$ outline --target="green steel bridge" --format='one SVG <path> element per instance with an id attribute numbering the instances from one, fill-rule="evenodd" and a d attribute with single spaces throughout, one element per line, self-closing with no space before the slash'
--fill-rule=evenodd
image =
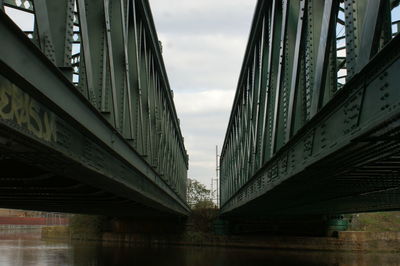
<path id="1" fill-rule="evenodd" d="M 389 0 L 302 0 L 296 1 L 280 0 L 260 1 L 257 5 L 220 160 L 220 174 L 221 214 L 225 217 L 265 218 L 270 217 L 333 215 L 360 212 L 394 210 L 400 210 L 400 33 L 400 12 L 399 1 Z"/>
<path id="2" fill-rule="evenodd" d="M 162 48 L 156 33 L 148 0 L 0 0 L 0 207 L 97 214 L 152 217 L 162 215 L 187 216 L 190 211 L 186 203 L 186 183 L 188 164 L 188 156 L 186 152 L 161 53 Z M 7 14 L 16 14 L 16 23 L 20 17 L 31 26 L 19 28 Z"/>

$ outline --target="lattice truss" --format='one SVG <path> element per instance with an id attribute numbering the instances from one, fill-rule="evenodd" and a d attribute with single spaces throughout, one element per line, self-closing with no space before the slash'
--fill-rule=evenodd
<path id="1" fill-rule="evenodd" d="M 227 212 L 261 197 L 268 197 L 266 193 L 335 151 L 356 136 L 379 114 L 383 119 L 389 110 L 394 112 L 398 99 L 395 92 L 377 93 L 388 88 L 394 90 L 396 82 L 388 83 L 383 89 L 374 91 L 376 102 L 368 102 L 369 93 L 378 74 L 387 71 L 386 76 L 392 74 L 394 78 L 400 74 L 398 65 L 390 65 L 397 59 L 399 48 L 393 42 L 398 42 L 400 27 L 400 12 L 399 1 L 387 0 L 348 0 L 334 1 L 303 0 L 297 1 L 276 0 L 272 1 L 258 1 L 253 23 L 221 156 L 221 203 L 223 211 Z M 373 188 L 367 187 L 356 193 L 363 193 Z M 385 84 L 386 75 L 380 78 L 380 84 Z M 329 175 L 319 168 L 319 176 Z M 292 192 L 288 189 L 279 201 Z"/>
<path id="2" fill-rule="evenodd" d="M 156 34 L 148 2 L 144 0 L 97 1 L 83 0 L 0 0 L 0 6 L 26 34 L 75 86 L 78 91 L 84 96 L 135 149 L 154 169 L 182 198 L 186 198 L 186 179 L 188 164 L 188 156 L 185 149 L 173 100 L 173 95 L 169 85 L 162 57 L 161 45 Z"/>

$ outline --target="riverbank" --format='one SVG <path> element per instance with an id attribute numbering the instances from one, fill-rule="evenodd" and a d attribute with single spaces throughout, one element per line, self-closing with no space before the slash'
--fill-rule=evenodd
<path id="1" fill-rule="evenodd" d="M 173 237 L 165 238 L 150 237 L 146 238 L 140 235 L 128 234 L 104 233 L 101 240 L 105 243 L 115 243 L 127 245 L 142 244 L 144 243 L 152 245 L 172 245 L 195 246 L 222 247 L 248 248 L 267 249 L 292 250 L 309 250 L 332 251 L 377 251 L 400 252 L 400 233 L 394 232 L 378 232 L 380 233 L 347 231 L 348 232 L 339 232 L 337 237 L 286 237 L 268 236 L 261 237 L 231 236 L 216 236 L 212 235 L 204 236 L 185 236 L 175 239 Z"/>
<path id="2" fill-rule="evenodd" d="M 52 240 L 94 241 L 106 244 L 130 246 L 139 245 L 171 245 L 186 246 L 219 247 L 251 248 L 264 249 L 293 250 L 351 251 L 379 251 L 400 252 L 400 228 L 397 223 L 400 218 L 400 212 L 367 214 L 360 214 L 353 217 L 350 229 L 351 231 L 341 231 L 333 237 L 300 237 L 257 235 L 223 235 L 212 233 L 215 231 L 214 214 L 203 210 L 197 210 L 185 224 L 184 232 L 179 234 L 170 232 L 165 234 L 168 230 L 161 230 L 157 225 L 146 222 L 138 222 L 127 220 L 120 221 L 114 220 L 106 230 L 106 219 L 95 216 L 77 215 L 72 217 L 70 227 L 56 226 L 44 227 L 42 231 L 42 238 Z"/>
<path id="3" fill-rule="evenodd" d="M 400 232 L 373 232 L 349 231 L 339 232 L 337 237 L 292 237 L 264 236 L 260 237 L 248 236 L 219 236 L 211 234 L 196 233 L 192 232 L 181 235 L 162 235 L 164 236 L 138 234 L 116 233 L 106 232 L 101 235 L 87 234 L 71 234 L 67 227 L 44 227 L 42 231 L 42 240 L 61 240 L 84 241 L 90 241 L 101 242 L 106 245 L 111 244 L 128 246 L 141 245 L 157 246 L 162 245 L 192 246 L 213 247 L 225 247 L 267 249 L 290 250 L 341 251 L 373 251 L 400 252 Z"/>

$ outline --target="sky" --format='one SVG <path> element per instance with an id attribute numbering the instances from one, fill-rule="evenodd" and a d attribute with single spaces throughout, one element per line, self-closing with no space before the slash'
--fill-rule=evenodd
<path id="1" fill-rule="evenodd" d="M 251 26 L 256 0 L 149 0 L 158 36 L 163 45 L 163 56 L 171 88 L 174 92 L 174 100 L 187 150 L 189 155 L 189 168 L 188 177 L 196 179 L 208 187 L 211 187 L 211 178 L 215 178 L 216 172 L 216 161 L 215 154 L 216 144 L 221 150 L 230 113 Z"/>

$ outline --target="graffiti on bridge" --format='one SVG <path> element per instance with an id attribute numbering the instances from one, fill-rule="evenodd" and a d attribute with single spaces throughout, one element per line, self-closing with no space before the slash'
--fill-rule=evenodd
<path id="1" fill-rule="evenodd" d="M 39 138 L 49 142 L 55 142 L 57 139 L 56 122 L 56 118 L 54 114 L 46 110 L 34 99 L 28 94 L 6 79 L 0 76 L 0 119 L 13 122 L 18 125 L 18 126 L 27 130 L 32 134 Z"/>

